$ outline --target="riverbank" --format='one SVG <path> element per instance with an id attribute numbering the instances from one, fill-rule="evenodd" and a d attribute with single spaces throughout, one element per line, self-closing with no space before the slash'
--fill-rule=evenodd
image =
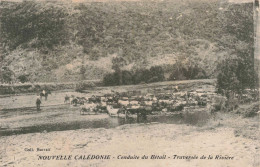
<path id="1" fill-rule="evenodd" d="M 86 81 L 74 82 L 62 82 L 44 83 L 25 83 L 7 84 L 0 84 L 0 95 L 6 95 L 28 93 L 38 93 L 43 90 L 58 91 L 69 89 L 70 90 L 75 90 L 79 84 L 83 84 L 83 85 L 91 87 L 92 86 L 101 86 L 102 84 L 100 80 L 84 80 Z"/>
<path id="2" fill-rule="evenodd" d="M 0 84 L 0 95 L 5 95 L 6 96 L 14 94 L 33 93 L 39 93 L 42 89 L 53 91 L 72 90 L 76 90 L 84 92 L 95 91 L 104 91 L 108 90 L 121 91 L 132 90 L 132 91 L 137 89 L 142 90 L 140 89 L 156 88 L 166 86 L 179 86 L 180 89 L 194 87 L 192 86 L 207 85 L 214 85 L 216 81 L 215 79 L 202 79 L 200 80 L 190 80 L 170 81 L 158 82 L 146 84 L 131 85 L 111 86 L 104 87 L 101 80 L 88 80 L 77 82 L 52 83 L 27 83 L 21 84 L 23 83 L 17 84 Z"/>
<path id="3" fill-rule="evenodd" d="M 219 167 L 224 166 L 235 167 L 239 166 L 248 167 L 257 167 L 260 165 L 259 158 L 259 131 L 255 129 L 258 124 L 258 118 L 242 118 L 236 115 L 222 114 L 218 115 L 217 121 L 211 120 L 204 127 L 190 126 L 183 124 L 178 125 L 174 124 L 160 124 L 156 123 L 123 125 L 116 128 L 106 129 L 102 128 L 94 129 L 85 129 L 55 132 L 48 132 L 27 134 L 21 135 L 6 136 L 0 138 L 1 148 L 1 162 L 2 166 L 26 166 L 30 167 L 39 166 L 91 166 L 106 167 L 123 166 L 149 166 L 153 167 L 164 166 L 175 166 L 179 167 L 186 166 L 215 166 Z M 67 160 L 38 160 L 38 155 L 46 156 L 49 155 L 71 155 L 75 158 L 76 155 L 111 155 L 111 157 L 116 157 L 106 160 L 83 160 L 79 159 Z M 129 160 L 117 159 L 119 155 L 131 156 L 156 155 L 167 155 L 167 159 L 146 159 L 148 160 L 139 159 Z M 173 159 L 173 155 L 184 156 L 200 156 L 205 155 L 207 158 L 210 154 L 214 157 L 212 160 L 188 159 Z M 233 160 L 224 160 L 214 159 L 217 155 L 234 157 Z M 51 149 L 49 151 L 36 152 L 37 148 L 42 148 Z M 25 151 L 25 148 L 31 148 L 35 151 Z"/>

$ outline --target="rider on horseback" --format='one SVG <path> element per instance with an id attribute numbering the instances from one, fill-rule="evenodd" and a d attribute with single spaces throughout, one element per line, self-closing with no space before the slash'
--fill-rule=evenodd
<path id="1" fill-rule="evenodd" d="M 44 89 L 42 92 L 42 93 L 45 97 L 45 93 L 46 93 Z"/>

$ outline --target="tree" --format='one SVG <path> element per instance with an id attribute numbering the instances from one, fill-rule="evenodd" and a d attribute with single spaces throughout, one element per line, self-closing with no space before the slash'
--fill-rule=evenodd
<path id="1" fill-rule="evenodd" d="M 133 78 L 135 84 L 138 84 L 142 82 L 148 83 L 148 82 L 151 77 L 151 75 L 150 70 L 146 69 L 139 69 L 135 71 Z"/>
<path id="2" fill-rule="evenodd" d="M 28 77 L 29 75 L 22 74 L 24 75 L 20 75 L 17 79 L 20 79 L 18 80 L 22 83 L 28 82 L 29 81 Z"/>
<path id="3" fill-rule="evenodd" d="M 120 56 L 116 56 L 118 57 L 114 57 L 112 60 L 112 65 L 113 63 L 112 68 L 113 69 L 115 73 L 115 77 L 119 78 L 118 79 L 118 85 L 122 85 L 122 73 L 121 68 L 126 64 L 126 60 L 122 57 Z"/>
<path id="4" fill-rule="evenodd" d="M 131 72 L 129 71 L 124 70 L 123 72 L 122 70 L 122 84 L 125 85 L 129 85 L 134 83 L 133 80 L 133 76 Z"/>
<path id="5" fill-rule="evenodd" d="M 185 69 L 182 63 L 181 62 L 177 62 L 177 63 L 173 65 L 172 72 L 170 75 L 169 80 L 185 80 L 187 79 L 185 75 L 184 76 L 184 71 Z"/>
<path id="6" fill-rule="evenodd" d="M 84 80 L 85 80 L 85 76 L 86 68 L 83 64 L 80 68 L 81 79 Z"/>
<path id="7" fill-rule="evenodd" d="M 115 73 L 110 73 L 106 74 L 103 78 L 103 82 L 105 86 L 113 86 L 118 84 L 115 76 Z"/>
<path id="8" fill-rule="evenodd" d="M 1 70 L 1 78 L 2 82 L 7 83 L 11 83 L 12 80 L 14 75 L 14 72 L 7 67 L 3 67 Z"/>
<path id="9" fill-rule="evenodd" d="M 237 67 L 237 63 L 235 60 L 229 59 L 224 61 L 223 61 L 219 67 L 220 69 L 220 71 L 217 77 L 217 91 L 222 94 L 225 95 L 227 95 L 227 92 L 238 92 L 239 88 L 239 82 L 236 75 Z"/>
<path id="10" fill-rule="evenodd" d="M 228 58 L 220 63 L 218 67 L 220 72 L 219 73 L 217 77 L 217 91 L 222 94 L 228 97 L 229 99 L 230 93 L 240 95 L 243 91 L 244 90 L 248 88 L 258 88 L 258 77 L 256 72 L 254 69 L 253 65 L 249 63 L 248 59 L 237 58 L 233 59 L 232 58 Z"/>
<path id="11" fill-rule="evenodd" d="M 162 67 L 160 66 L 152 66 L 150 69 L 150 74 L 152 78 L 151 78 L 149 82 L 155 82 L 164 81 L 164 72 Z"/>

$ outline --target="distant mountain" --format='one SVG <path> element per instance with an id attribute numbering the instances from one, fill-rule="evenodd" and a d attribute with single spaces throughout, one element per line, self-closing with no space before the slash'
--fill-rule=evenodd
<path id="1" fill-rule="evenodd" d="M 107 2 L 74 3 L 56 2 L 0 2 L 0 35 L 1 66 L 9 68 L 13 73 L 12 80 L 24 75 L 31 81 L 49 82 L 54 81 L 74 81 L 81 80 L 83 74 L 85 79 L 101 79 L 108 72 L 112 72 L 112 57 L 123 57 L 126 62 L 122 68 L 129 70 L 135 70 L 141 68 L 149 68 L 155 65 L 161 65 L 168 75 L 174 66 L 181 64 L 185 66 L 191 66 L 195 64 L 206 71 L 208 78 L 214 78 L 218 71 L 217 64 L 227 57 L 237 55 L 239 51 L 245 53 L 252 57 L 254 43 L 253 16 L 253 3 L 236 4 L 221 0 L 202 1 L 186 0 L 175 0 L 171 1 L 135 1 L 129 2 L 125 1 Z"/>

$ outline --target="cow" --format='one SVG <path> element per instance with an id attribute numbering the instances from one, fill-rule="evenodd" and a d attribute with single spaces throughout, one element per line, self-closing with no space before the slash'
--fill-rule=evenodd
<path id="1" fill-rule="evenodd" d="M 101 101 L 101 97 L 98 97 L 93 95 L 92 97 L 88 98 L 88 101 L 91 102 L 96 103 L 100 103 Z"/>
<path id="2" fill-rule="evenodd" d="M 115 116 L 115 115 L 119 116 L 120 110 L 120 108 L 114 108 L 113 106 L 109 105 L 108 104 L 107 109 L 109 116 Z"/>
<path id="3" fill-rule="evenodd" d="M 91 102 L 89 103 L 87 103 L 81 106 L 80 114 L 82 114 L 82 115 L 87 112 L 90 113 L 91 112 L 95 112 L 95 114 L 97 114 L 97 110 L 96 109 L 97 105 Z"/>
<path id="4" fill-rule="evenodd" d="M 73 95 L 71 102 L 72 105 L 77 106 L 78 104 L 83 105 L 84 105 L 87 100 L 85 97 L 76 97 L 76 99 Z"/>
<path id="5" fill-rule="evenodd" d="M 129 105 L 129 101 L 122 100 L 118 100 L 118 104 L 120 104 L 122 106 L 128 106 Z"/>

